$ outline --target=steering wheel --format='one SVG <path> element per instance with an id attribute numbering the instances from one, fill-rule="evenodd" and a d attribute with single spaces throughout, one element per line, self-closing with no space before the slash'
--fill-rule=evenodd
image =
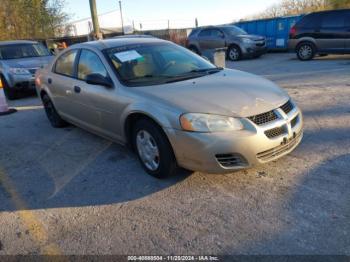
<path id="1" fill-rule="evenodd" d="M 164 67 L 163 72 L 165 72 L 172 66 L 176 64 L 176 61 L 169 61 L 169 63 L 168 61 Z"/>

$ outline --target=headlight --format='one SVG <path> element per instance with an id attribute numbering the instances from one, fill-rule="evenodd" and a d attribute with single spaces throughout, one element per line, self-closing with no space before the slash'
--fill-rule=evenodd
<path id="1" fill-rule="evenodd" d="M 181 116 L 180 118 L 180 122 L 182 129 L 186 131 L 197 132 L 221 132 L 234 131 L 243 129 L 243 125 L 239 119 L 225 116 L 207 114 L 193 113 L 189 113 Z"/>
<path id="2" fill-rule="evenodd" d="M 27 69 L 21 68 L 11 68 L 9 69 L 10 73 L 18 75 L 30 74 L 30 73 Z"/>
<path id="3" fill-rule="evenodd" d="M 243 38 L 243 42 L 247 44 L 253 44 L 254 42 L 254 41 L 248 38 Z"/>

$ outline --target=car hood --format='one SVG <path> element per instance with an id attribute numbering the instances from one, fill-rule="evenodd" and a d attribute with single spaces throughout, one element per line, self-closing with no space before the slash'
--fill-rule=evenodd
<path id="1" fill-rule="evenodd" d="M 256 41 L 266 40 L 265 39 L 265 37 L 257 35 L 252 35 L 246 34 L 248 35 L 238 35 L 238 37 L 243 38 L 250 39 Z"/>
<path id="2" fill-rule="evenodd" d="M 218 73 L 194 79 L 179 82 L 161 85 L 141 87 L 136 87 L 140 93 L 141 91 L 143 96 L 150 96 L 157 99 L 166 105 L 175 107 L 182 112 L 205 113 L 234 116 L 239 117 L 246 117 L 255 115 L 270 111 L 279 107 L 284 103 L 288 101 L 289 97 L 287 93 L 268 80 L 245 72 L 230 69 L 226 69 Z"/>
<path id="3" fill-rule="evenodd" d="M 52 61 L 53 57 L 54 56 L 43 56 L 45 57 L 41 57 L 23 58 L 19 59 L 3 60 L 3 63 L 7 65 L 8 67 L 19 68 L 37 68 L 44 67 L 50 63 Z"/>

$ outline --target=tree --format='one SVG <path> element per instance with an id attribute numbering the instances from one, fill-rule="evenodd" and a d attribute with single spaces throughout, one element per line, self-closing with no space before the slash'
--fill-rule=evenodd
<path id="1" fill-rule="evenodd" d="M 1 0 L 2 6 L 0 13 L 0 40 L 19 39 L 41 39 L 55 36 L 67 20 L 68 16 L 63 10 L 64 5 L 64 1 L 58 0 Z"/>
<path id="2" fill-rule="evenodd" d="M 329 0 L 328 2 L 329 6 L 336 9 L 345 8 L 350 8 L 350 0 Z"/>
<path id="3" fill-rule="evenodd" d="M 350 0 L 282 0 L 278 3 L 273 5 L 268 8 L 262 13 L 247 18 L 252 19 L 271 18 L 283 16 L 297 15 L 304 14 L 312 12 L 327 10 L 332 9 L 346 8 L 350 8 Z"/>

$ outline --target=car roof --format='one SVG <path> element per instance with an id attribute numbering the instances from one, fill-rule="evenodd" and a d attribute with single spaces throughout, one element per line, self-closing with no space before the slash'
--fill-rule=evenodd
<path id="1" fill-rule="evenodd" d="M 133 34 L 131 35 L 122 35 L 114 37 L 115 38 L 124 38 L 122 39 L 129 38 L 153 38 L 155 37 L 151 35 L 139 34 Z"/>
<path id="2" fill-rule="evenodd" d="M 157 38 L 150 38 L 136 37 L 138 38 L 133 37 L 127 38 L 128 37 L 125 37 L 121 38 L 117 38 L 102 40 L 86 42 L 78 44 L 72 45 L 71 47 L 77 48 L 92 47 L 97 49 L 102 50 L 110 48 L 120 47 L 128 45 L 139 44 L 160 43 L 169 43 L 169 41 L 162 40 Z"/>
<path id="3" fill-rule="evenodd" d="M 13 41 L 0 41 L 0 46 L 7 45 L 25 44 L 35 44 L 39 43 L 35 41 L 23 40 L 15 40 Z"/>
<path id="4" fill-rule="evenodd" d="M 218 25 L 216 26 L 205 26 L 196 28 L 196 30 L 212 29 L 221 29 L 225 28 L 238 27 L 235 25 Z"/>

